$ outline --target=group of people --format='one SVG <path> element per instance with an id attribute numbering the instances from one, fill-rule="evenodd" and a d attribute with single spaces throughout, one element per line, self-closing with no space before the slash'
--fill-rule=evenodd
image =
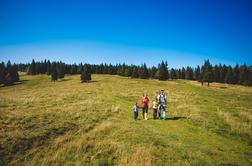
<path id="1" fill-rule="evenodd" d="M 157 92 L 156 96 L 152 103 L 153 113 L 153 118 L 154 120 L 158 118 L 158 119 L 162 119 L 162 112 L 163 114 L 163 119 L 166 120 L 166 108 L 167 104 L 166 100 L 166 96 L 164 92 L 164 90 L 159 90 L 161 91 Z M 141 107 L 138 106 L 137 101 L 133 107 L 133 114 L 134 120 L 137 120 L 138 116 L 139 108 L 142 108 L 142 118 L 146 120 L 148 120 L 148 116 L 149 100 L 147 93 L 144 93 L 141 102 Z"/>

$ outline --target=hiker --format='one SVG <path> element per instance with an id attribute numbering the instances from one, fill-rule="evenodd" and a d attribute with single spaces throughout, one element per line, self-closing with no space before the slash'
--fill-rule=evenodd
<path id="1" fill-rule="evenodd" d="M 163 117 L 165 121 L 166 119 L 166 97 L 164 93 L 164 90 L 161 90 L 158 98 L 159 105 L 158 110 L 158 116 L 160 120 L 161 118 L 161 110 L 163 110 Z"/>
<path id="2" fill-rule="evenodd" d="M 133 107 L 133 114 L 134 120 L 137 120 L 138 116 L 138 113 L 139 109 L 137 103 L 137 101 Z"/>
<path id="3" fill-rule="evenodd" d="M 156 97 L 153 101 L 153 119 L 155 120 L 157 115 L 158 101 Z"/>
<path id="4" fill-rule="evenodd" d="M 142 114 L 142 118 L 146 120 L 148 119 L 148 107 L 149 99 L 147 94 L 145 94 L 147 93 L 143 94 L 142 101 L 142 107 L 143 111 Z"/>

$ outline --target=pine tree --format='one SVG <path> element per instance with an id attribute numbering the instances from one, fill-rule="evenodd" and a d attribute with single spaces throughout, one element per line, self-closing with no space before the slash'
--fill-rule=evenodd
<path id="1" fill-rule="evenodd" d="M 221 69 L 220 76 L 220 82 L 223 83 L 225 82 L 225 80 L 227 72 L 227 68 L 225 64 L 223 66 L 219 65 L 220 71 Z"/>
<path id="2" fill-rule="evenodd" d="M 239 65 L 237 64 L 234 68 L 233 70 L 234 74 L 233 72 L 234 76 L 234 80 L 233 80 L 235 85 L 236 84 L 239 82 L 239 73 L 240 75 Z"/>
<path id="3" fill-rule="evenodd" d="M 5 79 L 6 71 L 4 62 L 3 61 L 0 65 L 0 84 L 5 84 Z"/>
<path id="4" fill-rule="evenodd" d="M 135 66 L 134 65 L 131 77 L 134 78 L 138 78 L 139 77 L 138 72 L 138 68 L 139 67 Z"/>
<path id="5" fill-rule="evenodd" d="M 10 76 L 11 76 L 13 82 L 18 82 L 19 80 L 18 68 L 16 64 L 13 64 L 15 65 L 11 66 Z"/>
<path id="6" fill-rule="evenodd" d="M 201 80 L 202 86 L 204 82 L 207 82 L 208 83 L 208 87 L 209 85 L 213 80 L 213 75 L 212 66 L 209 61 L 210 60 L 206 60 L 204 63 L 203 67 L 202 65 L 201 74 Z"/>
<path id="7" fill-rule="evenodd" d="M 158 79 L 164 81 L 169 79 L 168 66 L 167 62 L 162 61 L 160 65 L 159 63 L 159 69 L 158 67 L 159 74 Z"/>
<path id="8" fill-rule="evenodd" d="M 56 62 L 53 62 L 51 68 L 51 80 L 54 81 L 58 80 L 58 75 Z"/>
<path id="9" fill-rule="evenodd" d="M 241 66 L 240 67 L 240 71 L 239 84 L 246 85 L 250 84 L 249 83 L 249 70 L 246 64 L 245 64 Z"/>
<path id="10" fill-rule="evenodd" d="M 85 64 L 83 70 L 81 74 L 81 81 L 83 82 L 87 82 L 91 81 L 91 71 L 88 65 Z"/>
<path id="11" fill-rule="evenodd" d="M 172 68 L 170 72 L 170 78 L 173 79 L 177 79 L 175 70 Z"/>
<path id="12" fill-rule="evenodd" d="M 153 66 L 150 71 L 150 78 L 156 78 L 155 75 L 157 71 L 157 68 Z"/>
<path id="13" fill-rule="evenodd" d="M 28 74 L 32 75 L 36 75 L 37 74 L 36 71 L 36 64 L 34 59 L 33 58 L 31 65 L 30 65 L 28 70 Z"/>
<path id="14" fill-rule="evenodd" d="M 252 67 L 250 67 L 249 72 L 249 76 L 248 81 L 249 79 L 249 84 L 247 85 L 252 86 Z"/>
<path id="15" fill-rule="evenodd" d="M 186 68 L 185 79 L 189 80 L 193 80 L 193 72 L 192 68 L 188 67 Z"/>
<path id="16" fill-rule="evenodd" d="M 220 68 L 216 65 L 215 64 L 213 71 L 213 81 L 218 82 L 220 82 L 221 73 L 220 72 Z"/>
<path id="17" fill-rule="evenodd" d="M 59 79 L 63 79 L 65 74 L 64 65 L 61 61 L 58 65 L 57 70 L 58 68 L 58 77 Z"/>
<path id="18" fill-rule="evenodd" d="M 139 78 L 145 79 L 149 78 L 149 74 L 148 69 L 145 63 L 140 67 L 140 69 L 138 71 Z"/>
<path id="19" fill-rule="evenodd" d="M 47 75 L 51 75 L 51 64 L 49 60 L 48 59 L 46 66 L 47 66 L 46 73 Z"/>
<path id="20" fill-rule="evenodd" d="M 194 79 L 197 80 L 199 80 L 200 76 L 200 67 L 199 64 L 195 70 L 195 75 Z"/>
<path id="21" fill-rule="evenodd" d="M 186 72 L 184 67 L 182 67 L 181 74 L 181 79 L 185 79 L 185 74 Z"/>
<path id="22" fill-rule="evenodd" d="M 233 70 L 231 66 L 228 66 L 227 75 L 226 73 L 225 83 L 232 84 L 233 84 L 234 80 L 233 82 L 234 78 L 233 80 L 234 77 L 233 74 Z"/>

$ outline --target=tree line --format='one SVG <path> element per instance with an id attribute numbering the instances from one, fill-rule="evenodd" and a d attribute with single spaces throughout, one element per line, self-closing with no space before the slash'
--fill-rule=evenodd
<path id="1" fill-rule="evenodd" d="M 81 80 L 86 81 L 91 80 L 91 74 L 104 74 L 117 75 L 134 78 L 149 79 L 149 78 L 163 80 L 185 79 L 188 80 L 196 80 L 202 83 L 202 86 L 206 82 L 208 85 L 212 82 L 216 82 L 232 84 L 238 84 L 248 86 L 252 86 L 252 66 L 247 66 L 246 64 L 240 65 L 236 65 L 233 67 L 230 65 L 221 64 L 217 65 L 212 65 L 209 60 L 206 60 L 202 66 L 198 66 L 194 68 L 189 66 L 187 67 L 183 67 L 178 69 L 174 68 L 168 69 L 168 62 L 162 61 L 158 66 L 148 67 L 145 63 L 141 65 L 126 65 L 125 63 L 121 64 L 111 65 L 113 64 L 99 64 L 99 65 L 83 63 L 78 64 L 66 64 L 62 62 L 51 62 L 47 60 L 36 62 L 33 59 L 32 62 L 27 64 L 18 64 L 18 70 L 21 71 L 26 72 L 31 75 L 44 74 L 51 75 L 52 80 L 63 79 L 65 74 L 81 74 Z"/>
<path id="2" fill-rule="evenodd" d="M 10 61 L 8 61 L 6 65 L 4 62 L 0 63 L 0 86 L 1 84 L 6 85 L 12 85 L 14 83 L 19 81 L 18 66 L 19 65 L 13 64 L 12 65 Z"/>

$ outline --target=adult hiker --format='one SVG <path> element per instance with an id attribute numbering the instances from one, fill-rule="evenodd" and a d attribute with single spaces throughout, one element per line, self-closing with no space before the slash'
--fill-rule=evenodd
<path id="1" fill-rule="evenodd" d="M 159 103 L 158 112 L 158 118 L 161 119 L 161 109 L 163 112 L 163 119 L 166 120 L 166 105 L 167 101 L 166 103 L 166 97 L 164 93 L 164 90 L 161 90 L 159 95 L 158 98 Z"/>
<path id="2" fill-rule="evenodd" d="M 142 99 L 141 104 L 142 102 L 142 108 L 143 110 L 142 115 L 143 119 L 147 120 L 148 118 L 148 109 L 149 99 L 147 93 L 144 93 Z"/>

